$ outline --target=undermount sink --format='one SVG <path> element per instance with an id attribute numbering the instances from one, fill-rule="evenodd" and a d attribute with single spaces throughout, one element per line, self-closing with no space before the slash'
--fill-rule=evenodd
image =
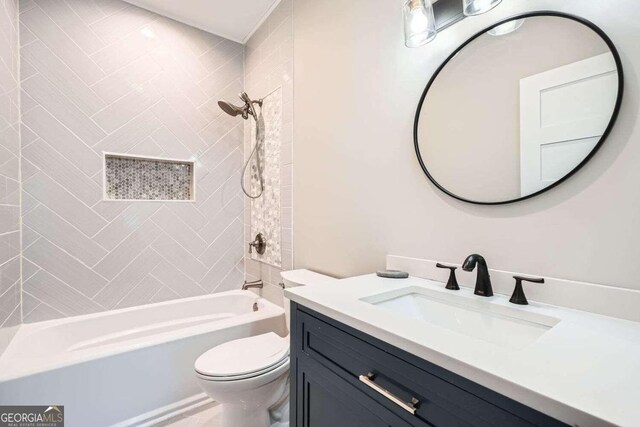
<path id="1" fill-rule="evenodd" d="M 465 296 L 436 291 L 416 286 L 412 286 L 362 298 L 361 300 L 403 316 L 453 331 L 457 333 L 512 349 L 521 349 L 534 342 L 561 320 L 552 317 L 492 303 L 481 297 Z M 413 327 L 420 327 L 414 323 Z"/>

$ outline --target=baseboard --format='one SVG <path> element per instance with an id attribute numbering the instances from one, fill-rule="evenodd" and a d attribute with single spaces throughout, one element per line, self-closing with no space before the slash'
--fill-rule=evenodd
<path id="1" fill-rule="evenodd" d="M 631 289 L 546 277 L 544 284 L 525 284 L 525 292 L 529 301 L 559 306 L 634 321 L 640 321 L 640 291 Z M 450 271 L 437 268 L 436 261 L 389 255 L 387 255 L 387 268 L 406 271 L 413 276 L 442 282 L 446 282 Z M 494 293 L 510 296 L 514 288 L 514 275 L 521 275 L 535 277 L 536 275 L 489 269 Z M 459 268 L 456 272 L 460 286 L 474 288 L 476 272 L 466 272 Z M 447 265 L 457 265 L 451 263 Z"/>
<path id="2" fill-rule="evenodd" d="M 148 412 L 116 424 L 112 427 L 145 427 L 152 426 L 203 406 L 211 403 L 211 399 L 204 393 L 201 393 L 182 400 Z"/>

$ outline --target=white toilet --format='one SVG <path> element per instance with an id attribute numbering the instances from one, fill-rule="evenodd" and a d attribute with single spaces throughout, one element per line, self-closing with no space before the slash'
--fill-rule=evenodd
<path id="1" fill-rule="evenodd" d="M 195 370 L 201 386 L 206 394 L 221 405 L 223 427 L 267 427 L 272 426 L 285 427 L 289 425 L 289 336 L 281 337 L 271 332 L 266 334 L 231 341 L 215 347 L 201 355 L 195 362 Z M 281 273 L 285 287 L 304 286 L 313 286 L 338 280 L 327 276 L 307 270 L 294 270 Z M 289 302 L 285 297 L 284 301 L 287 327 L 289 327 L 290 315 Z"/>

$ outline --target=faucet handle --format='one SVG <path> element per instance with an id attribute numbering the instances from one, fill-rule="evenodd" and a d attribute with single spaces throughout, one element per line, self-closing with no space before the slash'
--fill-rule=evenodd
<path id="1" fill-rule="evenodd" d="M 455 271 L 458 268 L 455 266 L 450 266 L 439 263 L 437 263 L 436 266 L 438 268 L 449 269 L 450 271 L 450 275 L 448 281 L 446 285 L 446 289 L 453 290 L 458 290 L 460 289 L 457 281 Z"/>
<path id="2" fill-rule="evenodd" d="M 522 285 L 522 281 L 525 281 L 535 283 L 545 283 L 545 280 L 542 278 L 532 278 L 520 276 L 512 276 L 516 281 L 515 289 L 510 299 L 511 303 L 519 305 L 529 305 L 524 292 Z"/>
<path id="3" fill-rule="evenodd" d="M 255 248 L 257 253 L 262 256 L 265 253 L 267 244 L 266 240 L 263 234 L 262 233 L 258 233 L 255 237 L 254 241 L 250 242 L 249 245 L 249 254 L 252 254 L 252 249 Z"/>

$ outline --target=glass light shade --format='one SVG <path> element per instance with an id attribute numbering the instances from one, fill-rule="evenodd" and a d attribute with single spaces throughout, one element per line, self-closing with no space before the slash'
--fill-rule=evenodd
<path id="1" fill-rule="evenodd" d="M 524 23 L 524 19 L 519 19 L 515 20 L 509 21 L 494 28 L 486 32 L 490 35 L 495 36 L 500 36 L 508 34 L 515 31 L 521 27 Z"/>
<path id="2" fill-rule="evenodd" d="M 403 8 L 404 21 L 405 41 L 406 46 L 412 48 L 421 46 L 433 40 L 437 34 L 436 30 L 435 19 L 432 5 L 430 0 L 407 0 Z"/>
<path id="3" fill-rule="evenodd" d="M 465 16 L 473 16 L 482 14 L 487 12 L 497 6 L 502 0 L 463 0 L 463 12 Z"/>

